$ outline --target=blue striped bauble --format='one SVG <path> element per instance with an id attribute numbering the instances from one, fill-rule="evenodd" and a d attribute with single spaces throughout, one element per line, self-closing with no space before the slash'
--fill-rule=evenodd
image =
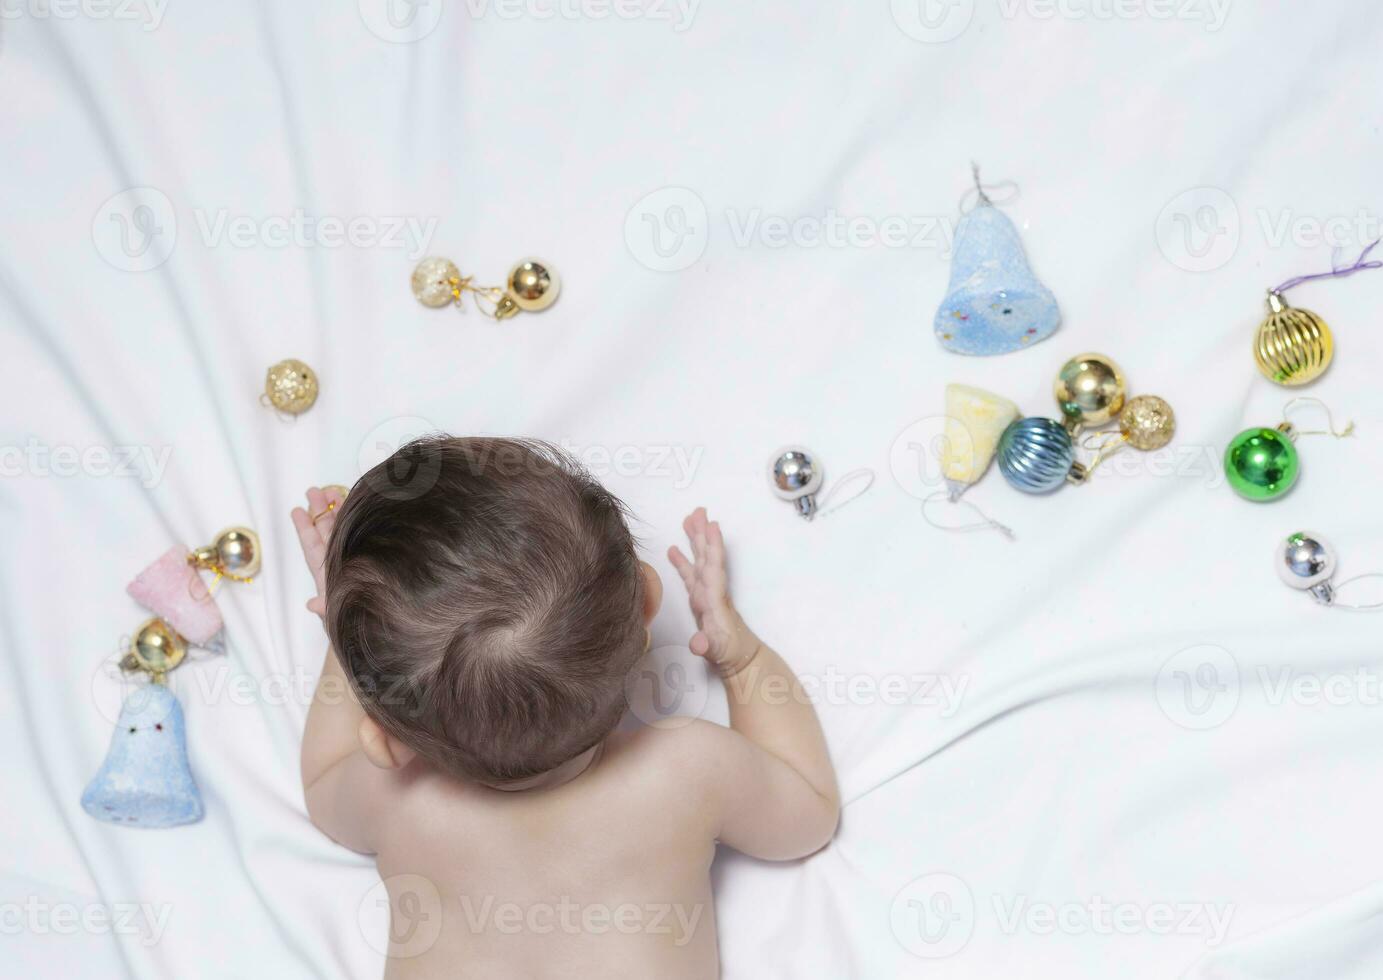
<path id="1" fill-rule="evenodd" d="M 1071 472 L 1075 457 L 1074 446 L 1070 435 L 1062 425 L 1051 419 L 1040 417 L 1029 417 L 1016 420 L 1003 432 L 998 445 L 997 456 L 998 465 L 1006 480 L 1018 490 L 1029 493 L 1046 493 L 1060 486 Z"/>

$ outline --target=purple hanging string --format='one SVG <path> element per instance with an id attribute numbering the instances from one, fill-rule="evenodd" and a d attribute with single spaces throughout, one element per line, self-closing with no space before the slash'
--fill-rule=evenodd
<path id="1" fill-rule="evenodd" d="M 1353 265 L 1343 268 L 1336 266 L 1332 257 L 1332 270 L 1328 272 L 1298 276 L 1290 279 L 1275 287 L 1270 292 L 1278 294 L 1303 283 L 1322 279 L 1344 277 L 1358 271 L 1383 267 L 1383 260 L 1366 261 L 1370 253 L 1383 239 L 1377 239 L 1366 247 Z"/>

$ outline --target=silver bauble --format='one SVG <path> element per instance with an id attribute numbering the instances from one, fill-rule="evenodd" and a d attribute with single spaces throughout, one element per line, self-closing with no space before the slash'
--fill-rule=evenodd
<path id="1" fill-rule="evenodd" d="M 822 468 L 809 450 L 801 446 L 794 445 L 781 448 L 769 462 L 768 476 L 771 489 L 782 499 L 793 502 L 801 516 L 810 520 L 816 512 L 815 496 L 822 484 L 824 476 Z"/>
<path id="2" fill-rule="evenodd" d="M 1337 552 L 1331 543 L 1317 533 L 1301 531 L 1291 534 L 1278 545 L 1275 566 L 1282 581 L 1291 588 L 1311 592 L 1318 602 L 1329 604 L 1333 601 L 1334 591 L 1329 580 L 1333 577 L 1337 563 Z"/>

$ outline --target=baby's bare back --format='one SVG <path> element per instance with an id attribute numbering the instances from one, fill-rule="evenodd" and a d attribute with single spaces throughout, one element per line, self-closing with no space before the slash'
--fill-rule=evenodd
<path id="1" fill-rule="evenodd" d="M 715 978 L 719 972 L 709 868 L 715 851 L 713 817 L 697 798 L 696 782 L 676 757 L 676 733 L 645 729 L 633 734 L 612 736 L 588 771 L 562 786 L 514 793 L 461 784 L 429 770 L 403 782 L 378 850 L 378 868 L 391 892 L 391 949 L 386 978 L 423 978 Z"/>

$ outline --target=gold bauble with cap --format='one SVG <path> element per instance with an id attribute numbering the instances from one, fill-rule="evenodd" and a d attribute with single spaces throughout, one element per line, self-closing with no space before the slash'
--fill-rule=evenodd
<path id="1" fill-rule="evenodd" d="M 1254 358 L 1261 374 L 1280 385 L 1294 387 L 1309 383 L 1322 375 L 1328 368 L 1333 357 L 1333 337 L 1326 322 L 1313 312 L 1290 306 L 1280 292 L 1269 292 L 1267 300 L 1269 312 L 1258 328 L 1253 345 Z"/>
<path id="2" fill-rule="evenodd" d="M 257 574 L 261 567 L 261 551 L 259 538 L 253 531 L 245 527 L 237 526 L 225 529 L 218 534 L 211 544 L 194 550 L 189 557 L 189 561 L 197 566 L 234 579 L 247 580 Z"/>
<path id="3" fill-rule="evenodd" d="M 162 619 L 155 617 L 144 622 L 136 631 L 131 640 L 129 651 L 121 661 L 121 668 L 127 671 L 143 670 L 155 680 L 161 682 L 165 674 L 178 666 L 186 656 L 186 641 Z"/>
<path id="4" fill-rule="evenodd" d="M 529 257 L 517 263 L 509 273 L 504 294 L 496 305 L 495 315 L 496 319 L 505 319 L 521 311 L 531 313 L 540 312 L 551 306 L 556 300 L 560 291 L 560 278 L 546 263 Z"/>
<path id="5" fill-rule="evenodd" d="M 1068 360 L 1059 371 L 1054 384 L 1054 395 L 1061 409 L 1066 427 L 1070 430 L 1101 426 L 1119 415 L 1124 406 L 1126 387 L 1124 375 L 1117 365 L 1106 355 L 1095 353 L 1082 353 Z"/>

